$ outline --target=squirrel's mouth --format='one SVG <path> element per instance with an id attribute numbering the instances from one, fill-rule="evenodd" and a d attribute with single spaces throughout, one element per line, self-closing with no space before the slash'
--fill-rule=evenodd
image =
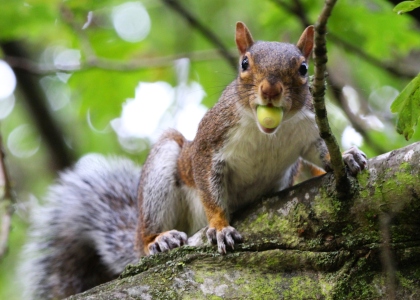
<path id="1" fill-rule="evenodd" d="M 274 128 L 267 128 L 263 126 L 260 124 L 260 128 L 264 133 L 269 134 L 274 133 L 274 132 L 277 128 L 278 127 Z"/>
<path id="2" fill-rule="evenodd" d="M 272 105 L 258 105 L 256 108 L 256 115 L 259 126 L 261 130 L 265 133 L 270 134 L 274 132 L 280 124 L 283 118 L 283 108 L 279 107 L 276 107 Z"/>

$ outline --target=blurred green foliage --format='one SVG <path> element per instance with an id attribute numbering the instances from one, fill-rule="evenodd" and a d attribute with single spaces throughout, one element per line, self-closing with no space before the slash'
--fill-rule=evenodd
<path id="1" fill-rule="evenodd" d="M 407 85 L 391 105 L 391 111 L 398 114 L 397 129 L 398 133 L 403 134 L 407 141 L 412 138 L 414 132 L 414 129 L 417 125 L 420 114 L 420 74 Z"/>
<path id="2" fill-rule="evenodd" d="M 160 1 L 146 0 L 141 1 L 149 13 L 151 21 L 151 31 L 143 41 L 133 43 L 122 40 L 115 31 L 110 20 L 112 8 L 125 2 L 114 0 L 91 1 L 75 0 L 68 1 L 48 0 L 0 0 L 0 42 L 19 41 L 24 45 L 34 63 L 45 64 L 45 58 L 59 49 L 80 49 L 82 68 L 71 72 L 47 70 L 38 79 L 48 77 L 56 79 L 64 73 L 71 74 L 69 80 L 59 83 L 69 91 L 70 102 L 60 109 L 51 111 L 71 150 L 78 157 L 90 152 L 128 156 L 141 164 L 147 155 L 148 149 L 135 153 L 127 153 L 119 144 L 117 136 L 108 123 L 121 114 L 122 104 L 129 98 L 133 98 L 135 89 L 140 82 L 166 81 L 175 87 L 177 80 L 173 62 L 145 68 L 115 70 L 89 65 L 89 51 L 93 51 L 97 57 L 111 60 L 118 64 L 127 64 L 180 54 L 191 56 L 190 79 L 200 82 L 207 95 L 202 101 L 208 108 L 215 103 L 226 85 L 235 78 L 236 73 L 222 57 L 215 54 L 215 46 L 205 37 L 187 23 L 183 18 Z M 419 69 L 420 39 L 419 25 L 408 15 L 398 15 L 393 12 L 393 5 L 384 0 L 340 0 L 334 10 L 328 26 L 331 36 L 337 37 L 383 65 L 373 63 L 356 51 L 332 38 L 328 40 L 330 76 L 356 93 L 347 97 L 352 111 L 358 117 L 369 143 L 364 139 L 361 147 L 370 157 L 380 154 L 378 148 L 388 151 L 408 144 L 403 137 L 397 134 L 394 126 L 396 119 L 389 108 L 396 95 L 380 91 L 391 91 L 400 92 L 409 81 L 409 76 L 398 76 L 386 70 L 385 66 L 391 65 L 409 74 L 417 74 Z M 39 151 L 28 157 L 17 157 L 8 148 L 7 143 L 10 133 L 22 124 L 28 124 L 35 129 L 24 139 L 33 140 L 40 138 L 19 87 L 15 90 L 16 104 L 11 114 L 1 121 L 0 126 L 5 146 L 7 163 L 18 198 L 17 212 L 14 216 L 8 254 L 0 262 L 0 299 L 20 299 L 15 272 L 19 252 L 25 238 L 30 199 L 42 199 L 48 185 L 56 176 L 48 151 L 41 140 Z M 199 21 L 213 31 L 229 49 L 235 51 L 234 38 L 235 23 L 240 20 L 246 23 L 256 39 L 296 42 L 304 28 L 300 18 L 284 8 L 295 4 L 293 0 L 227 0 L 206 1 L 179 0 Z M 333 130 L 339 140 L 350 123 L 345 116 L 340 104 L 329 94 L 328 104 Z M 323 1 L 301 0 L 305 15 L 314 23 L 323 5 Z M 89 12 L 93 12 L 93 21 L 85 30 L 81 29 L 87 21 Z M 420 140 L 420 133 L 415 131 L 412 141 Z M 63 17 L 63 10 L 71 13 L 70 19 Z M 0 59 L 6 59 L 0 52 Z"/>

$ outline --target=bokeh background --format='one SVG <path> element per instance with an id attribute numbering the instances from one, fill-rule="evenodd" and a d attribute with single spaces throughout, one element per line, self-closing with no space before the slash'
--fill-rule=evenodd
<path id="1" fill-rule="evenodd" d="M 5 156 L 5 163 L 13 190 L 13 213 L 7 252 L 0 257 L 0 299 L 21 299 L 16 271 L 32 208 L 42 203 L 43 196 L 59 171 L 72 165 L 79 157 L 92 152 L 130 157 L 141 165 L 151 145 L 165 128 L 175 127 L 192 140 L 199 121 L 205 111 L 215 103 L 226 85 L 236 78 L 237 53 L 234 42 L 235 23 L 240 20 L 246 23 L 256 39 L 296 43 L 305 26 L 315 23 L 324 1 L 302 0 L 219 0 L 207 1 L 185 0 L 102 1 L 66 0 L 0 0 L 0 133 Z M 329 22 L 328 47 L 329 51 L 327 105 L 332 128 L 343 149 L 357 145 L 371 157 L 396 149 L 420 139 L 417 131 L 409 143 L 395 131 L 396 116 L 390 113 L 390 104 L 420 69 L 420 12 L 400 15 L 392 11 L 397 1 L 375 0 L 339 0 Z M 7 219 L 9 203 L 2 195 L 5 183 L 4 175 L 0 173 L 0 206 L 2 221 Z"/>

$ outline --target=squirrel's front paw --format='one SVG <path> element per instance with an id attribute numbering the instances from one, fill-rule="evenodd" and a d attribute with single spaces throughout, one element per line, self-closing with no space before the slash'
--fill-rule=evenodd
<path id="1" fill-rule="evenodd" d="M 213 244 L 217 244 L 218 248 L 218 252 L 222 254 L 226 254 L 226 245 L 228 245 L 231 249 L 235 249 L 234 248 L 235 241 L 237 243 L 241 243 L 242 241 L 242 236 L 234 227 L 228 226 L 226 227 L 225 227 L 220 230 L 216 230 L 216 228 L 209 228 L 206 233 L 208 240 Z"/>
<path id="2" fill-rule="evenodd" d="M 356 175 L 361 171 L 365 169 L 367 165 L 367 158 L 365 154 L 360 150 L 356 147 L 354 146 L 349 149 L 343 153 L 343 159 L 345 163 L 349 169 L 352 175 Z"/>
<path id="3" fill-rule="evenodd" d="M 172 231 L 167 231 L 160 234 L 155 238 L 153 242 L 149 243 L 148 246 L 149 254 L 152 255 L 161 252 L 169 251 L 170 250 L 187 244 L 187 237 L 186 233 L 175 230 L 170 230 Z"/>

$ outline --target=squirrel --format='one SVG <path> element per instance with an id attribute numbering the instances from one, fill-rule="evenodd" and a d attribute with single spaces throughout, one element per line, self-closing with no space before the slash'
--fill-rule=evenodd
<path id="1" fill-rule="evenodd" d="M 240 55 L 237 78 L 227 86 L 216 105 L 206 113 L 199 125 L 194 141 L 187 141 L 180 132 L 169 128 L 151 148 L 149 155 L 141 169 L 128 159 L 110 158 L 92 154 L 82 158 L 73 168 L 60 174 L 58 182 L 50 187 L 46 205 L 35 212 L 37 216 L 29 232 L 30 241 L 23 256 L 29 257 L 22 270 L 28 279 L 26 299 L 57 299 L 81 292 L 117 277 L 127 264 L 134 264 L 143 256 L 166 251 L 187 244 L 187 237 L 207 225 L 206 234 L 209 242 L 216 245 L 222 255 L 242 241 L 242 235 L 228 223 L 232 213 L 262 197 L 293 185 L 301 160 L 314 167 L 318 175 L 330 169 L 329 153 L 318 132 L 308 82 L 308 63 L 314 43 L 314 27 L 310 26 L 304 30 L 296 45 L 287 43 L 254 41 L 250 32 L 243 22 L 237 22 L 236 27 L 236 44 Z M 365 153 L 354 147 L 344 152 L 343 158 L 351 174 L 355 175 L 366 167 L 367 162 Z M 265 114 L 274 114 L 270 122 L 261 121 Z"/>

